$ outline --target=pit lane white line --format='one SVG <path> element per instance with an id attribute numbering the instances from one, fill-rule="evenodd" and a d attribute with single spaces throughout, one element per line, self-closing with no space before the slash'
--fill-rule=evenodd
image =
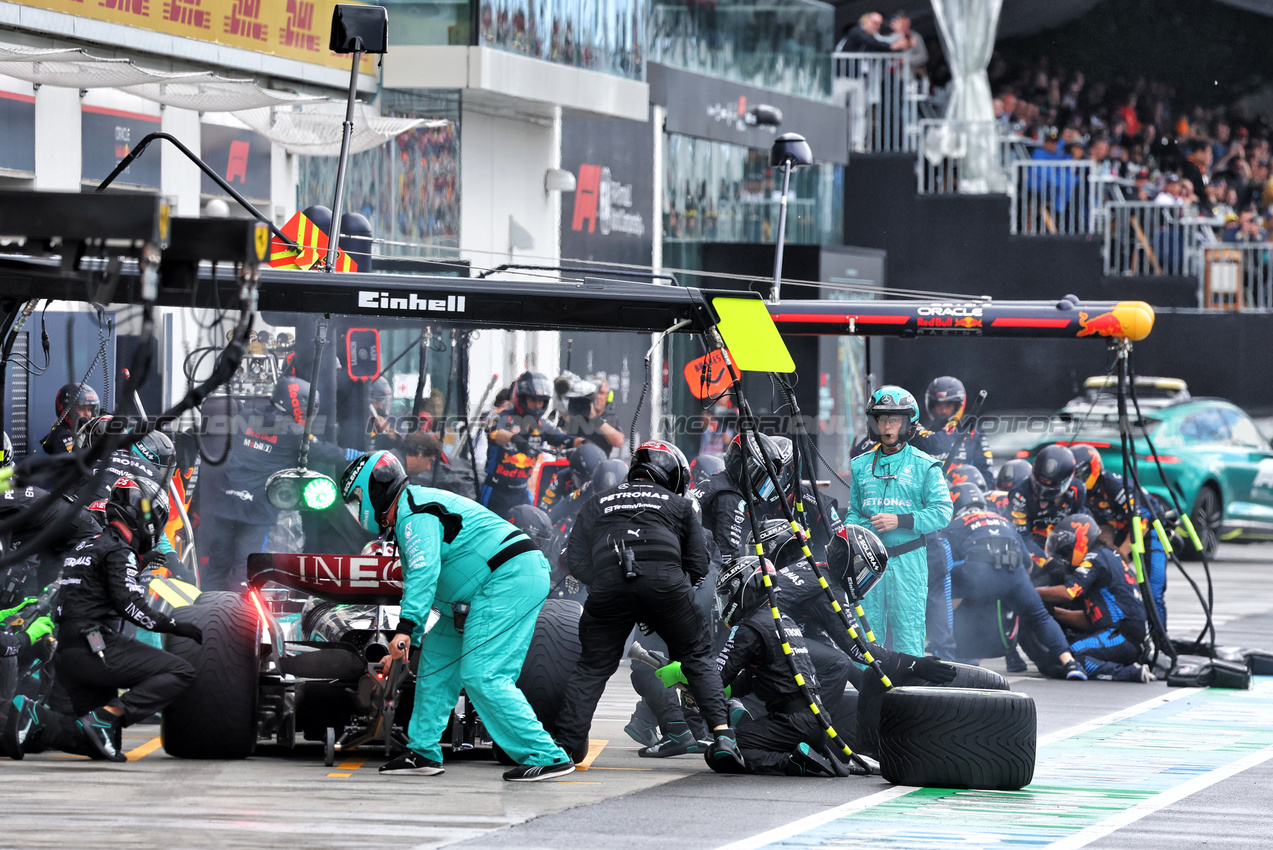
<path id="1" fill-rule="evenodd" d="M 877 793 L 801 819 L 752 837 L 722 846 L 719 850 L 754 850 L 786 839 L 845 816 L 918 790 L 910 786 L 896 786 Z M 1182 688 L 1164 696 L 1158 696 L 1116 712 L 1040 737 L 1037 742 L 1038 747 L 1057 742 L 1150 710 L 1175 700 L 1197 693 L 1196 689 Z M 1104 822 L 1066 839 L 1067 842 L 1104 826 Z M 1210 773 L 1186 784 L 1190 785 L 1210 778 Z M 1127 824 L 1150 813 L 1152 808 L 1127 821 Z M 1141 805 L 1149 805 L 1168 794 L 1161 794 Z M 1088 843 L 1108 833 L 1091 835 L 1084 843 Z M 1255 757 L 1254 755 L 1228 766 L 1234 767 Z M 1123 816 L 1138 810 L 1140 806 L 1124 811 Z M 1160 805 L 1168 805 L 1175 800 L 1166 800 Z M 1199 785 L 1187 793 L 1207 786 Z M 1244 769 L 1260 762 L 1255 762 L 1240 769 Z M 1066 846 L 1081 847 L 1081 843 Z M 1212 780 L 1219 781 L 1228 775 Z"/>
<path id="2" fill-rule="evenodd" d="M 1085 846 L 1186 797 L 1265 762 L 1273 758 L 1273 745 L 1228 765 L 1205 774 L 1132 807 L 1082 831 L 1049 845 L 1052 850 L 1074 850 Z"/>

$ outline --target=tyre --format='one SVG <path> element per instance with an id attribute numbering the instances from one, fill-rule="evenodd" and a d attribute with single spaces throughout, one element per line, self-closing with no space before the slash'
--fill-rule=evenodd
<path id="1" fill-rule="evenodd" d="M 243 759 L 253 753 L 257 739 L 260 649 L 257 616 L 246 596 L 232 592 L 209 592 L 200 595 L 194 604 L 175 610 L 174 615 L 178 620 L 195 624 L 203 631 L 203 644 L 170 635 L 165 635 L 165 648 L 194 665 L 196 676 L 190 687 L 162 712 L 161 736 L 164 749 L 170 755 L 183 758 L 220 759 Z"/>
<path id="2" fill-rule="evenodd" d="M 864 676 L 863 687 L 857 702 L 854 749 L 875 758 L 879 757 L 879 733 L 883 698 L 887 691 L 872 672 L 868 671 Z M 1008 691 L 1010 687 L 1006 679 L 994 671 L 972 665 L 946 662 L 956 669 L 956 676 L 951 682 L 941 685 L 925 682 L 926 687 L 965 688 Z"/>
<path id="3" fill-rule="evenodd" d="M 576 601 L 564 599 L 549 599 L 544 604 L 539 614 L 532 639 L 517 684 L 523 692 L 539 720 L 547 728 L 552 728 L 564 696 L 566 684 L 572 673 L 580 653 L 578 626 L 583 607 Z"/>
<path id="4" fill-rule="evenodd" d="M 1202 486 L 1199 490 L 1190 513 L 1190 517 L 1200 541 L 1203 545 L 1204 553 L 1208 561 L 1214 560 L 1219 544 L 1219 533 L 1223 518 L 1223 504 L 1221 496 L 1214 484 L 1209 483 Z M 1200 560 L 1200 556 L 1187 537 L 1181 549 L 1181 557 L 1186 560 Z"/>
<path id="5" fill-rule="evenodd" d="M 1035 704 L 1028 695 L 1009 691 L 950 688 L 902 687 L 890 691 L 884 695 L 880 728 L 880 761 L 882 777 L 895 784 L 928 787 L 997 790 L 1017 790 L 1029 784 L 1034 774 L 1037 730 Z"/>
<path id="6" fill-rule="evenodd" d="M 1006 691 L 1010 689 L 1009 683 L 1003 676 L 996 672 L 982 667 L 966 664 L 947 662 L 957 670 L 955 679 L 940 687 Z"/>

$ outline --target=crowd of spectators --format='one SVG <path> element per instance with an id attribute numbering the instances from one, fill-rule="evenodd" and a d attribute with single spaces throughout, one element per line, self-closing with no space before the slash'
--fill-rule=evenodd
<path id="1" fill-rule="evenodd" d="M 1266 220 L 1273 219 L 1273 182 L 1270 171 L 1270 128 L 1262 120 L 1245 118 L 1223 107 L 1182 109 L 1173 103 L 1174 91 L 1169 84 L 1142 78 L 1089 81 L 1081 71 L 1068 71 L 1043 57 L 1031 64 L 1011 67 L 997 56 L 989 68 L 996 119 L 1011 133 L 1036 146 L 1034 159 L 1091 160 L 1099 174 L 1111 178 L 1125 200 L 1173 205 L 1214 225 L 1217 238 L 1226 242 L 1267 242 Z"/>

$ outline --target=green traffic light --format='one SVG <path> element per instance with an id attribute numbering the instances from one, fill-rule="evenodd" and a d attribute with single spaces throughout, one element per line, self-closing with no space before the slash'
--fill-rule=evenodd
<path id="1" fill-rule="evenodd" d="M 302 500 L 305 507 L 311 510 L 324 510 L 332 506 L 337 501 L 337 490 L 334 480 L 325 476 L 312 478 L 303 485 L 302 494 Z"/>

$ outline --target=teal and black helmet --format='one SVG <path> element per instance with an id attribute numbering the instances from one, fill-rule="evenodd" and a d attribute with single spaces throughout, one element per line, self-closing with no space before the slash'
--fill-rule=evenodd
<path id="1" fill-rule="evenodd" d="M 894 414 L 903 415 L 908 418 L 909 427 L 901 432 L 899 438 L 900 442 L 907 442 L 915 436 L 920 416 L 919 407 L 913 395 L 901 387 L 888 385 L 875 390 L 865 409 L 869 431 L 872 437 L 879 441 L 881 435 L 876 423 L 876 416 Z"/>
<path id="2" fill-rule="evenodd" d="M 374 534 L 381 534 L 386 531 L 389 510 L 408 482 L 406 471 L 396 456 L 390 451 L 377 451 L 360 457 L 351 463 L 340 478 L 340 491 L 342 499 L 355 515 L 360 525 L 367 531 Z"/>

